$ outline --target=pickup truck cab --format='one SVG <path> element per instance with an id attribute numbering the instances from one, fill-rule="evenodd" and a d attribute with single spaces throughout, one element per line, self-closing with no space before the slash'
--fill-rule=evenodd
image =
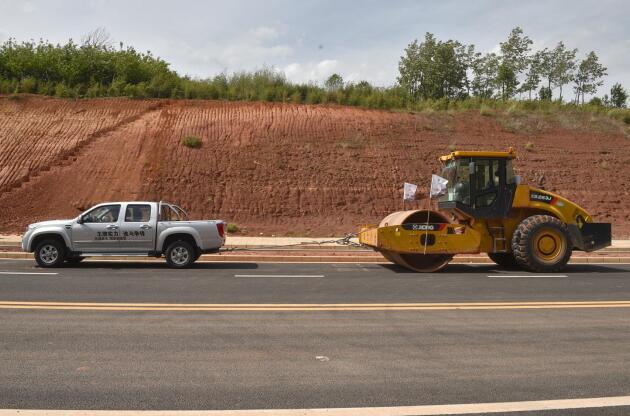
<path id="1" fill-rule="evenodd" d="M 42 267 L 55 267 L 66 263 L 75 263 L 80 261 L 86 256 L 102 256 L 121 255 L 165 257 L 168 265 L 177 268 L 186 268 L 197 260 L 202 253 L 218 252 L 225 242 L 226 223 L 220 220 L 189 221 L 187 213 L 175 205 L 164 202 L 107 202 L 92 207 L 74 219 L 47 221 L 30 224 L 22 238 L 22 249 L 27 252 L 33 252 L 36 262 Z"/>

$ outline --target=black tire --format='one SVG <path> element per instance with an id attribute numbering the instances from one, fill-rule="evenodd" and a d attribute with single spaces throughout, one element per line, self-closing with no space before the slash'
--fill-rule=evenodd
<path id="1" fill-rule="evenodd" d="M 55 239 L 47 239 L 49 240 L 44 240 L 37 244 L 35 248 L 34 255 L 36 261 L 39 266 L 46 268 L 57 267 L 63 264 L 66 256 L 66 249 L 65 244 Z"/>
<path id="2" fill-rule="evenodd" d="M 512 250 L 517 264 L 527 270 L 546 273 L 560 271 L 567 265 L 572 253 L 572 243 L 566 225 L 556 218 L 548 215 L 534 215 L 523 220 L 518 226 L 512 238 Z M 541 248 L 543 245 L 542 241 L 551 242 L 546 244 L 547 248 Z"/>
<path id="3" fill-rule="evenodd" d="M 511 253 L 487 253 L 488 257 L 495 263 L 500 266 L 507 268 L 515 268 L 519 267 L 513 254 Z"/>
<path id="4" fill-rule="evenodd" d="M 196 250 L 194 246 L 186 241 L 182 240 L 178 240 L 171 243 L 166 249 L 165 254 L 166 261 L 169 267 L 182 269 L 190 267 L 195 262 Z"/>
<path id="5" fill-rule="evenodd" d="M 66 262 L 69 264 L 77 264 L 81 262 L 85 259 L 85 257 L 77 256 L 73 257 L 70 257 L 66 259 Z"/>

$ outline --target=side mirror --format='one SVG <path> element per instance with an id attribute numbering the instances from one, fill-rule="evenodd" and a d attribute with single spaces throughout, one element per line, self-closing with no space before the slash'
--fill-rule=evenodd
<path id="1" fill-rule="evenodd" d="M 520 185 L 521 183 L 521 179 L 520 175 L 515 175 L 514 180 L 515 178 L 515 183 L 516 185 Z"/>
<path id="2" fill-rule="evenodd" d="M 84 222 L 83 216 L 80 216 L 77 221 L 77 224 L 83 224 Z"/>

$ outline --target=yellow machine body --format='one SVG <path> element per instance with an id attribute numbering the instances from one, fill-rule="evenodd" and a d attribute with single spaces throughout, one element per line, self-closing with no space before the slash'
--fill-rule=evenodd
<path id="1" fill-rule="evenodd" d="M 393 262 L 418 271 L 433 271 L 444 266 L 455 254 L 491 253 L 508 258 L 511 254 L 514 234 L 526 219 L 539 218 L 547 219 L 551 217 L 564 228 L 553 232 L 553 226 L 548 227 L 547 233 L 534 235 L 537 245 L 532 250 L 552 250 L 563 240 L 569 250 L 577 249 L 591 251 L 610 245 L 610 224 L 594 224 L 591 216 L 580 206 L 554 193 L 519 183 L 518 178 L 513 175 L 511 163 L 516 154 L 511 149 L 507 152 L 454 152 L 439 159 L 446 166 L 445 173 L 454 166 L 462 172 L 459 176 L 469 181 L 471 190 L 461 185 L 458 194 L 456 188 L 460 183 L 455 184 L 447 191 L 451 194 L 441 197 L 438 203 L 439 210 L 418 210 L 394 212 L 383 219 L 378 226 L 364 226 L 360 231 L 359 240 L 362 244 L 372 247 Z M 477 207 L 469 201 L 481 202 L 482 207 Z M 489 184 L 490 190 L 481 189 L 485 184 Z M 423 265 L 415 268 L 412 263 Z M 448 181 L 454 181 L 454 175 Z"/>

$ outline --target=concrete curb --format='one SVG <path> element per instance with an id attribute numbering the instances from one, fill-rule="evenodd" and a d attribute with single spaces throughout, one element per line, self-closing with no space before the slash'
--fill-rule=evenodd
<path id="1" fill-rule="evenodd" d="M 333 256 L 299 255 L 284 256 L 278 255 L 245 255 L 223 254 L 210 254 L 206 255 L 202 255 L 199 261 L 210 262 L 254 262 L 301 263 L 389 263 L 386 259 L 379 255 L 363 256 Z M 630 257 L 608 257 L 604 256 L 594 257 L 582 257 L 574 256 L 569 263 L 573 264 L 592 264 L 597 263 L 626 264 L 630 264 Z M 96 261 L 134 261 L 143 262 L 152 261 L 163 262 L 163 259 L 159 259 L 136 256 L 99 256 L 97 257 L 88 257 L 89 260 Z M 484 256 L 462 256 L 456 256 L 450 264 L 494 264 L 490 259 Z M 33 253 L 17 252 L 0 252 L 0 259 L 33 259 Z"/>

